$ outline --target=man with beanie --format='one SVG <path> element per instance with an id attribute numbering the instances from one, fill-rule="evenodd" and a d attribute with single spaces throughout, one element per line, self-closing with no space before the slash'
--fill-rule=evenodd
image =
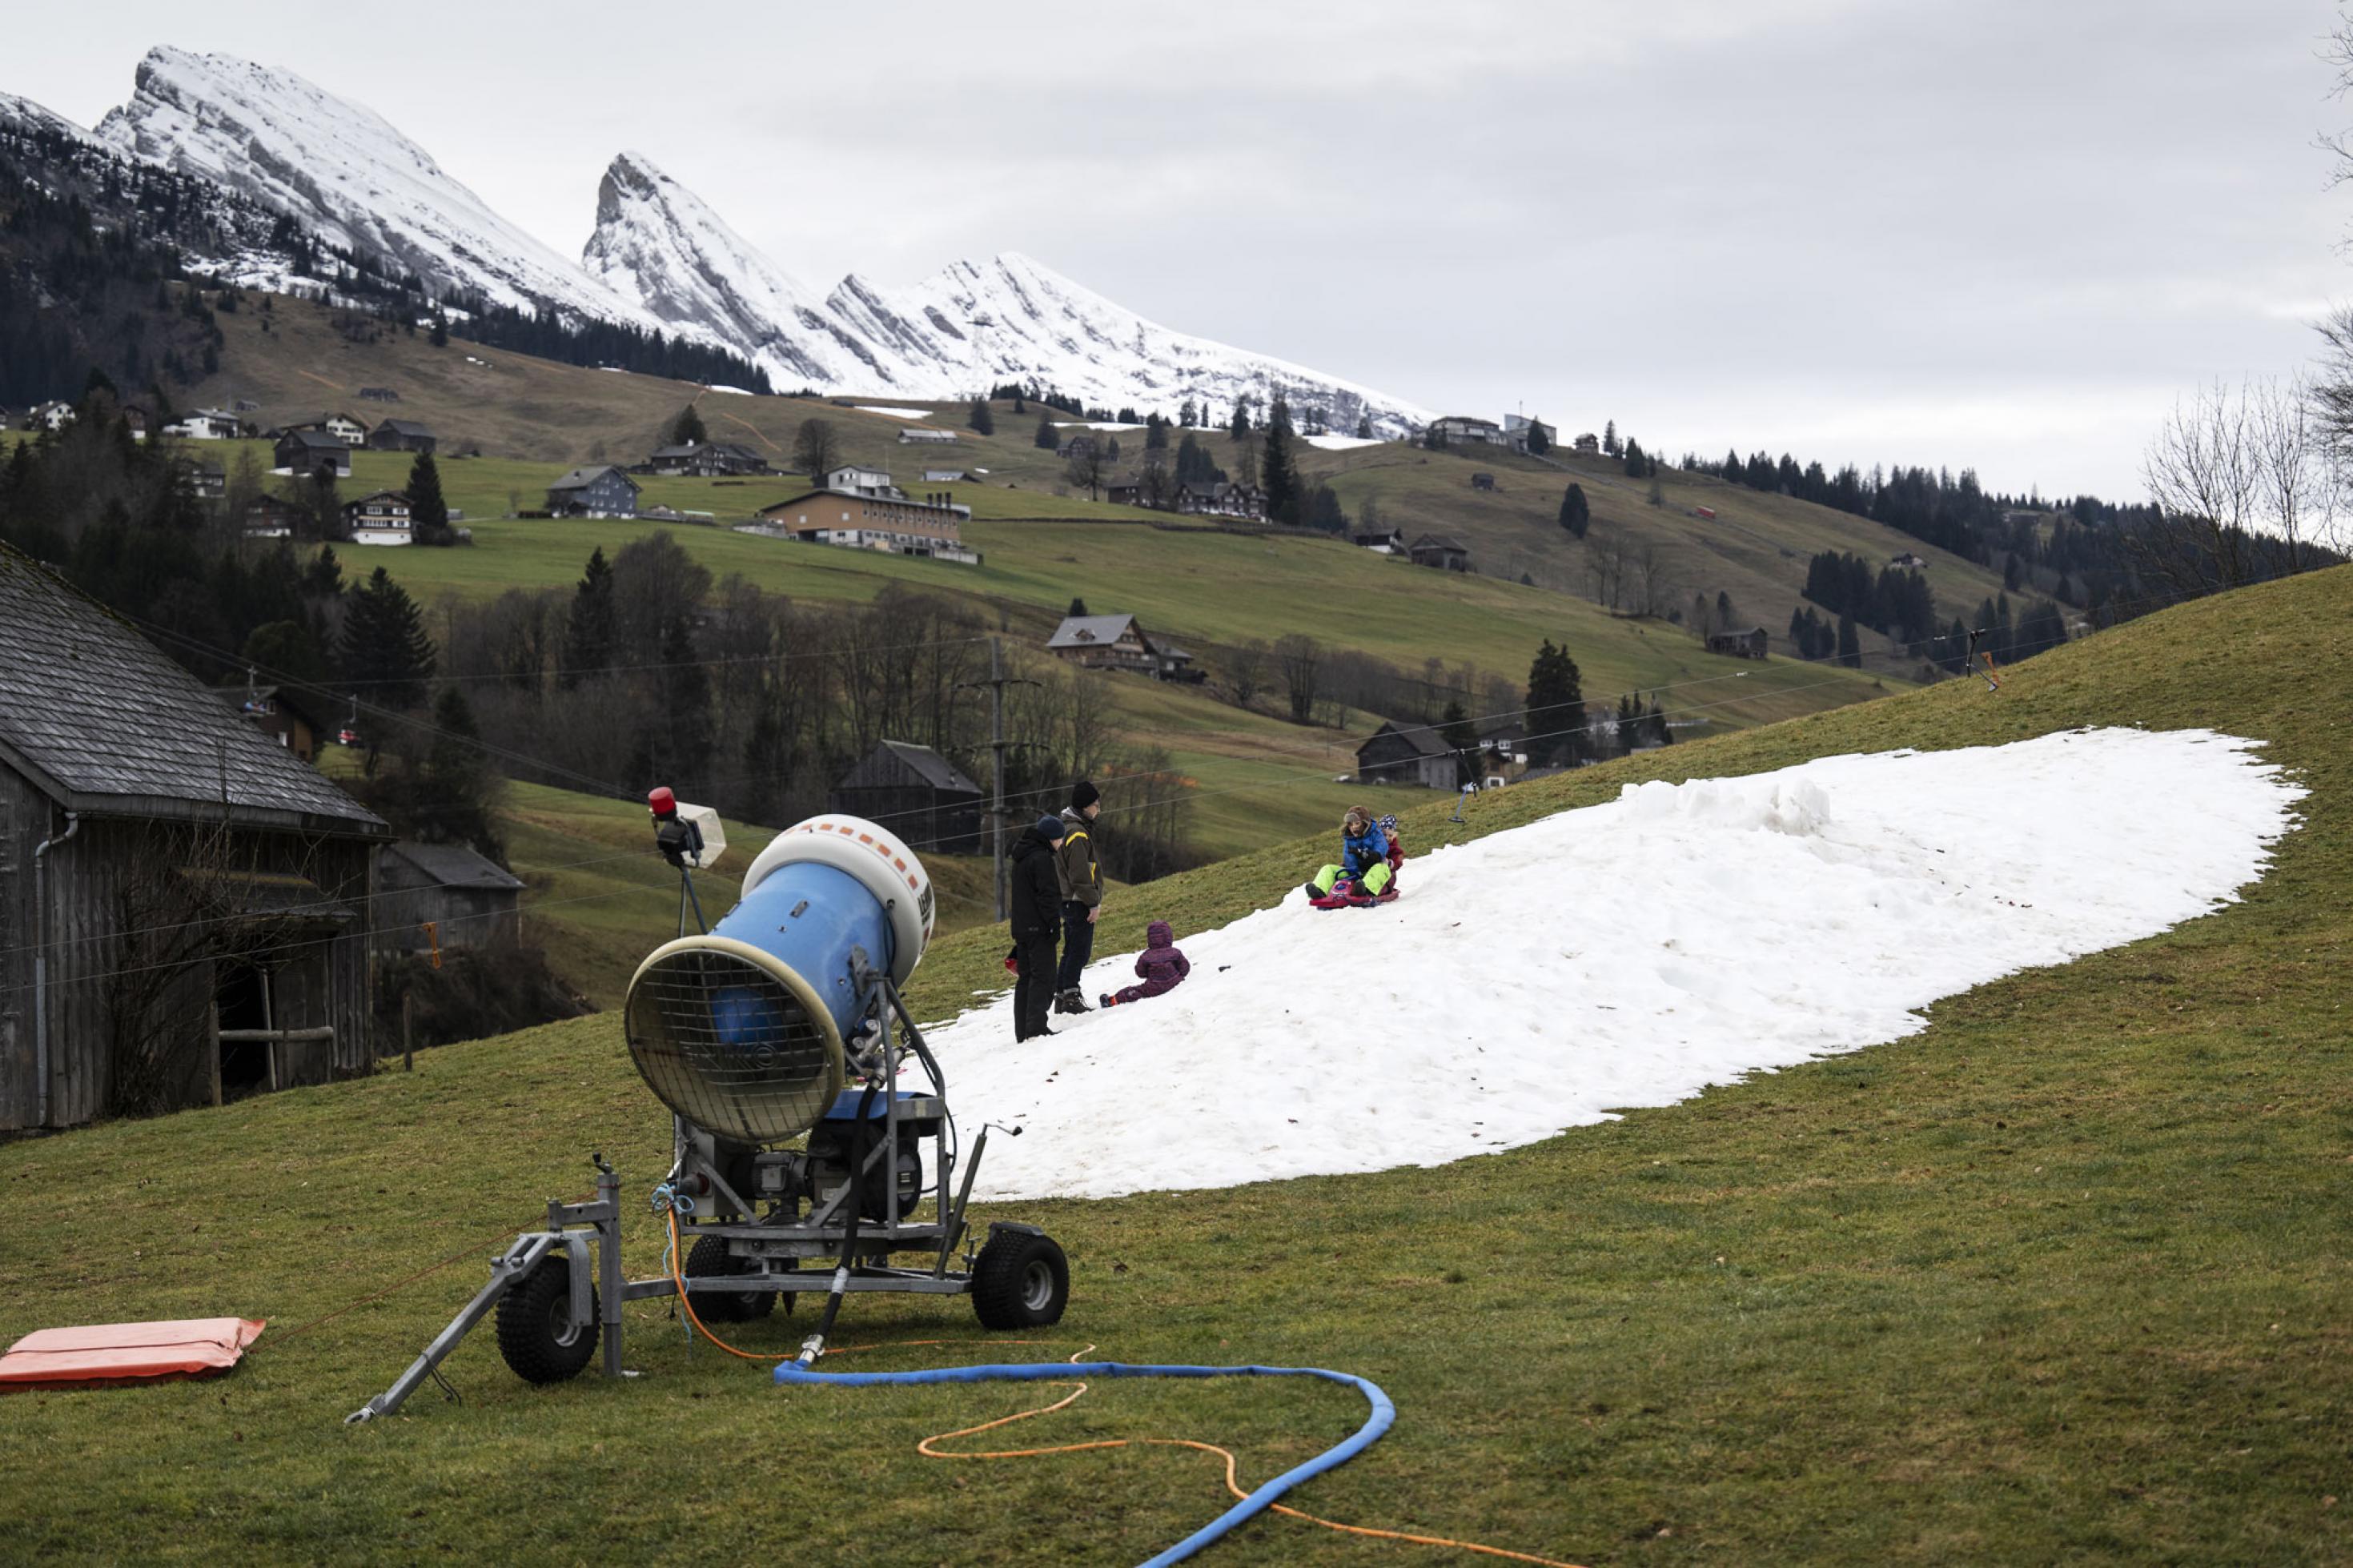
<path id="1" fill-rule="evenodd" d="M 1072 787 L 1070 807 L 1060 814 L 1063 836 L 1056 859 L 1061 901 L 1063 948 L 1053 1009 L 1059 1013 L 1082 1014 L 1091 1011 L 1082 989 L 1082 972 L 1091 959 L 1094 927 L 1101 910 L 1102 879 L 1091 827 L 1101 812 L 1099 790 L 1089 781 L 1081 779 Z"/>
<path id="2" fill-rule="evenodd" d="M 1053 994 L 1057 931 L 1060 922 L 1061 893 L 1057 869 L 1057 847 L 1065 835 L 1061 819 L 1049 815 L 1027 829 L 1008 853 L 1009 873 L 1008 913 L 1018 978 L 1015 993 L 1017 1041 L 1055 1033 L 1047 1024 Z"/>

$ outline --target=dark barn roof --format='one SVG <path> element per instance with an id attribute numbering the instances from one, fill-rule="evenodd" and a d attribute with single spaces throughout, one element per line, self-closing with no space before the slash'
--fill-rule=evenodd
<path id="1" fill-rule="evenodd" d="M 1407 726 L 1386 721 L 1383 725 L 1358 748 L 1359 755 L 1384 738 L 1398 740 L 1420 756 L 1432 757 L 1450 755 L 1451 750 L 1440 736 L 1436 727 L 1428 724 Z"/>
<path id="2" fill-rule="evenodd" d="M 102 816 L 186 817 L 224 812 L 237 826 L 313 829 L 388 838 L 388 826 L 330 781 L 288 753 L 121 619 L 16 550 L 0 544 L 0 642 L 16 652 L 0 662 L 0 759 L 64 807 Z"/>
<path id="3" fill-rule="evenodd" d="M 924 785 L 951 793 L 980 795 L 980 788 L 933 749 L 910 742 L 884 740 L 838 783 L 837 789 L 887 787 L 904 784 L 909 773 Z"/>
<path id="4" fill-rule="evenodd" d="M 524 885 L 520 879 L 466 845 L 429 844 L 403 839 L 385 850 L 387 860 L 396 858 L 413 868 L 425 883 L 451 889 L 501 891 L 521 890 Z"/>

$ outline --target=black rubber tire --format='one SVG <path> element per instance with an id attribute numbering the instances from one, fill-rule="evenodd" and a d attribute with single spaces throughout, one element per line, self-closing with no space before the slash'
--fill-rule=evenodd
<path id="1" fill-rule="evenodd" d="M 496 1335 L 501 1357 L 517 1375 L 534 1385 L 559 1383 L 577 1375 L 594 1357 L 601 1332 L 595 1291 L 592 1285 L 590 1317 L 585 1326 L 570 1322 L 569 1258 L 561 1249 L 543 1259 L 500 1300 L 496 1313 Z"/>
<path id="2" fill-rule="evenodd" d="M 999 1228 L 992 1233 L 976 1262 L 970 1290 L 976 1313 L 983 1327 L 996 1331 L 1050 1327 L 1060 1321 L 1069 1298 L 1068 1260 L 1060 1246 L 1044 1234 Z"/>
<path id="3" fill-rule="evenodd" d="M 707 1323 L 748 1321 L 769 1317 L 776 1302 L 775 1292 L 731 1293 L 697 1294 L 694 1303 L 695 1315 Z M 749 1271 L 748 1260 L 730 1255 L 724 1238 L 706 1235 L 694 1240 L 682 1271 L 687 1279 L 738 1276 Z"/>

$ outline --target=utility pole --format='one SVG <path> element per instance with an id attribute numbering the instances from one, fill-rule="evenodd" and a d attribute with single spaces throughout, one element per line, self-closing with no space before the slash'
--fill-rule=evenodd
<path id="1" fill-rule="evenodd" d="M 1036 681 L 1007 678 L 1002 671 L 1001 637 L 990 637 L 990 676 L 987 681 L 960 683 L 959 689 L 984 685 L 991 690 L 991 740 L 993 784 L 991 809 L 993 846 L 993 887 L 995 920 L 1007 919 L 1005 754 L 1008 749 L 1019 743 L 1006 739 L 1004 718 L 1004 688 L 1015 684 L 1037 685 Z"/>

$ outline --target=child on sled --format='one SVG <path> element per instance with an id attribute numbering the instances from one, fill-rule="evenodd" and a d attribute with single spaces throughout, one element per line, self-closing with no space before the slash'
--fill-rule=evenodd
<path id="1" fill-rule="evenodd" d="M 1393 895 L 1396 863 L 1401 857 L 1391 834 L 1361 805 L 1350 806 L 1343 819 L 1343 862 L 1325 866 L 1304 888 L 1311 900 L 1323 908 L 1336 902 L 1362 902 L 1380 900 L 1386 895 Z"/>

